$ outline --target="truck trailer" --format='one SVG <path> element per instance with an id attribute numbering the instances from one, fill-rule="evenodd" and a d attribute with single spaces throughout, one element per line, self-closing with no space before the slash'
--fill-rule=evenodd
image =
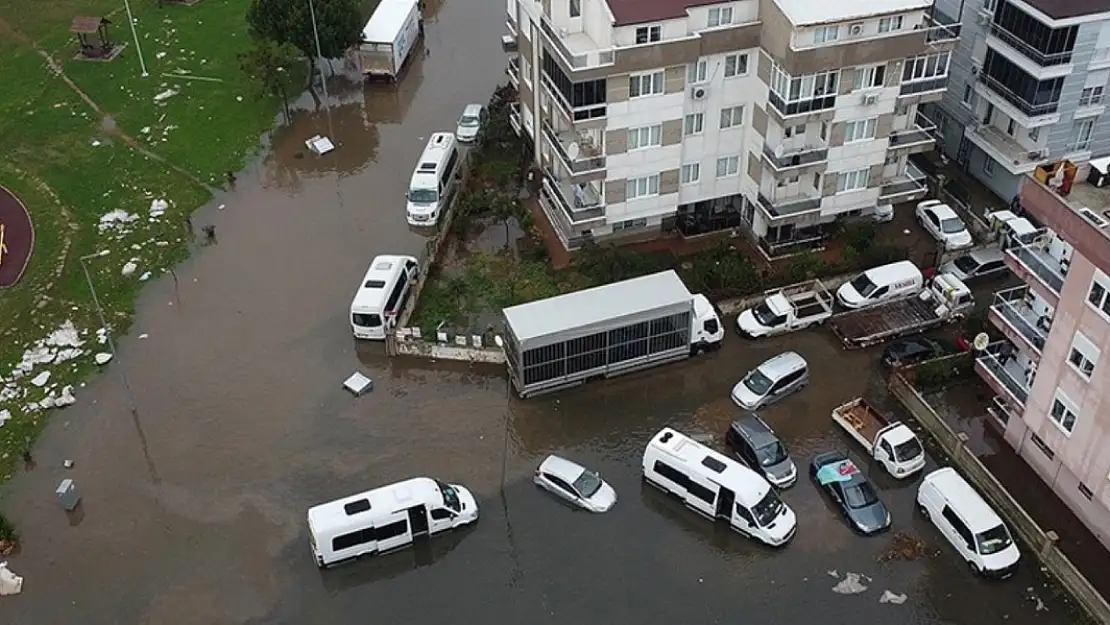
<path id="1" fill-rule="evenodd" d="M 859 310 L 852 310 L 834 315 L 827 324 L 848 349 L 863 348 L 896 338 L 919 333 L 961 318 L 974 308 L 973 295 L 965 283 L 952 274 L 943 273 L 937 275 L 918 295 Z"/>
<path id="2" fill-rule="evenodd" d="M 867 450 L 871 457 L 879 463 L 889 474 L 897 479 L 904 479 L 913 475 L 925 467 L 926 460 L 923 446 L 913 430 L 898 421 L 891 421 L 862 398 L 856 398 L 832 410 L 832 419 L 852 438 Z"/>
<path id="3" fill-rule="evenodd" d="M 666 271 L 503 309 L 504 331 L 502 343 L 509 375 L 515 390 L 523 398 L 571 387 L 592 379 L 610 377 L 680 360 L 719 347 L 725 333 L 718 314 L 705 295 L 691 294 L 675 271 Z"/>
<path id="4" fill-rule="evenodd" d="M 420 0 L 382 0 L 364 27 L 360 45 L 350 51 L 351 59 L 362 75 L 368 78 L 382 78 L 397 81 L 406 63 L 411 57 L 416 45 L 423 33 L 423 19 Z"/>

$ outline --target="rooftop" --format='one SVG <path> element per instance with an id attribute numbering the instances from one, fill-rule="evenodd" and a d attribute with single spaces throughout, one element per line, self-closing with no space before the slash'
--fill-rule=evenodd
<path id="1" fill-rule="evenodd" d="M 677 274 L 672 270 L 662 272 L 527 303 L 504 309 L 503 313 L 517 340 L 524 341 L 550 335 L 564 330 L 587 327 L 611 319 L 633 315 L 658 308 L 692 302 L 692 295 Z"/>
<path id="2" fill-rule="evenodd" d="M 1025 0 L 1026 3 L 1051 18 L 1059 20 L 1110 12 L 1110 0 Z"/>
<path id="3" fill-rule="evenodd" d="M 363 40 L 372 42 L 387 41 L 393 41 L 403 26 L 416 0 L 382 0 L 362 30 Z"/>
<path id="4" fill-rule="evenodd" d="M 685 17 L 687 8 L 720 3 L 720 0 L 605 0 L 615 20 L 614 26 L 625 26 L 680 18 Z"/>
<path id="5" fill-rule="evenodd" d="M 1036 178 L 1039 169 L 1027 176 L 1020 192 L 1021 208 L 1036 222 L 1050 229 L 1074 247 L 1078 253 L 1105 272 L 1110 273 L 1110 187 L 1097 187 L 1084 180 L 1075 180 L 1067 195 L 1062 195 L 1050 184 L 1045 184 Z M 1096 159 L 1091 161 L 1091 166 L 1105 168 L 1110 166 L 1110 159 Z"/>
<path id="6" fill-rule="evenodd" d="M 933 0 L 841 0 L 834 2 L 823 2 L 816 0 L 774 0 L 787 18 L 796 26 L 801 26 L 843 22 L 870 17 L 930 8 L 934 5 Z"/>

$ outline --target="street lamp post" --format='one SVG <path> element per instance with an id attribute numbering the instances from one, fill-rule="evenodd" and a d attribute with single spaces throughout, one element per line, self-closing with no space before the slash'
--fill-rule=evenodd
<path id="1" fill-rule="evenodd" d="M 324 60 L 321 50 L 316 20 L 313 0 L 308 0 L 315 44 L 317 53 L 317 61 L 316 66 L 321 72 L 322 82 L 322 86 L 324 93 L 325 106 L 330 110 L 329 98 L 327 89 L 326 80 L 323 76 L 319 65 Z"/>
<path id="2" fill-rule="evenodd" d="M 129 0 L 124 0 L 124 4 L 130 28 L 132 34 L 141 68 L 141 76 L 145 78 L 149 76 L 141 48 L 140 43 L 135 26 L 135 21 L 131 9 Z"/>
<path id="3" fill-rule="evenodd" d="M 80 257 L 80 261 L 101 325 L 105 332 L 106 340 L 116 368 L 119 372 L 122 385 L 133 417 L 138 418 L 138 412 L 123 363 L 119 361 L 112 335 L 112 331 L 108 324 L 93 283 L 87 264 L 88 260 L 105 256 L 109 252 L 105 251 Z"/>
<path id="4" fill-rule="evenodd" d="M 500 485 L 500 491 L 504 503 L 504 494 L 506 478 L 509 435 L 509 422 L 510 416 L 509 403 L 511 399 L 511 380 L 507 380 L 506 393 L 506 403 L 504 409 L 503 434 L 502 464 L 501 468 Z M 498 348 L 504 350 L 504 339 L 499 335 L 495 335 L 494 341 Z"/>

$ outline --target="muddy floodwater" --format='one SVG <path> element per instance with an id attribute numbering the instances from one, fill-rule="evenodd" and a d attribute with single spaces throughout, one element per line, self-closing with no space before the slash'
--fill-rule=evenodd
<path id="1" fill-rule="evenodd" d="M 133 416 L 116 375 L 103 375 L 78 392 L 79 404 L 55 416 L 35 454 L 38 466 L 9 484 L 5 505 L 22 531 L 22 552 L 9 559 L 12 569 L 26 578 L 22 595 L 0 599 L 0 623 L 7 625 L 207 625 L 395 622 L 560 623 L 1072 623 L 1066 607 L 1053 599 L 1029 556 L 1017 578 L 999 584 L 978 581 L 912 509 L 913 487 L 875 475 L 897 530 L 920 536 L 940 553 L 910 562 L 879 562 L 891 537 L 855 537 L 804 476 L 784 497 L 800 517 L 797 539 L 781 551 L 768 550 L 694 515 L 641 483 L 638 464 L 646 439 L 662 425 L 673 426 L 717 445 L 734 413 L 727 391 L 749 366 L 790 347 L 811 361 L 811 387 L 763 413 L 802 465 L 817 450 L 854 447 L 831 426 L 830 408 L 861 393 L 881 390 L 873 352 L 845 354 L 823 331 L 752 344 L 730 335 L 723 350 L 707 357 L 526 402 L 509 399 L 502 371 L 419 361 L 386 361 L 378 344 L 354 344 L 347 325 L 347 307 L 356 284 L 373 254 L 418 251 L 425 237 L 404 225 L 403 193 L 413 164 L 431 131 L 451 129 L 464 104 L 484 101 L 503 77 L 503 2 L 445 3 L 427 26 L 427 56 L 416 61 L 399 89 L 332 83 L 332 114 L 303 112 L 274 135 L 272 153 L 241 174 L 236 188 L 199 213 L 193 223 L 216 225 L 219 240 L 144 292 L 133 333 L 119 341 L 120 357 L 110 367 L 124 367 L 136 398 Z M 431 475 L 470 486 L 483 512 L 475 528 L 432 540 L 428 546 L 320 573 L 310 554 L 304 514 L 311 505 L 413 475 Z M 531 486 L 532 469 L 544 453 L 562 453 L 599 469 L 620 493 L 617 507 L 601 517 L 571 510 Z M 65 476 L 75 478 L 84 504 L 68 516 L 54 499 L 54 488 Z M 321 159 L 303 154 L 304 139 L 330 131 L 340 148 Z M 374 391 L 356 400 L 340 383 L 357 368 L 375 380 Z M 866 592 L 844 596 L 830 590 L 848 573 L 862 574 Z M 879 602 L 884 589 L 908 598 L 901 604 Z"/>

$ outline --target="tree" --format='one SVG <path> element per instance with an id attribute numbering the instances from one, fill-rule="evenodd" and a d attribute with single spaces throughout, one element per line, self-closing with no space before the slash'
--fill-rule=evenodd
<path id="1" fill-rule="evenodd" d="M 270 95 L 280 98 L 286 123 L 291 119 L 288 91 L 290 76 L 289 68 L 296 59 L 296 52 L 291 46 L 280 44 L 268 39 L 252 37 L 252 45 L 247 51 L 240 54 L 239 59 L 241 68 L 261 94 Z"/>
<path id="2" fill-rule="evenodd" d="M 252 0 L 247 17 L 250 30 L 255 37 L 294 47 L 308 59 L 310 69 L 316 65 L 312 61 L 317 56 L 316 41 L 313 26 L 313 10 L 315 15 L 316 30 L 319 36 L 320 54 L 325 59 L 340 58 L 353 46 L 361 42 L 362 19 L 358 0 L 310 0 L 287 0 Z"/>
<path id="3" fill-rule="evenodd" d="M 510 220 L 516 216 L 518 207 L 518 201 L 516 197 L 504 192 L 498 192 L 493 195 L 490 208 L 493 216 L 504 225 L 505 231 L 505 249 L 511 249 L 512 240 L 510 229 Z"/>

